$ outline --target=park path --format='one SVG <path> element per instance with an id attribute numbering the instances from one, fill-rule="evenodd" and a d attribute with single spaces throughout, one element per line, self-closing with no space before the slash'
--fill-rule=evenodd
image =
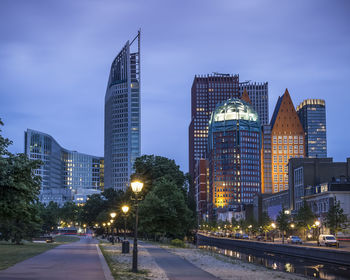
<path id="1" fill-rule="evenodd" d="M 188 261 L 178 256 L 173 254 L 166 250 L 147 243 L 142 242 L 140 245 L 147 249 L 147 250 L 155 260 L 158 265 L 166 274 L 169 280 L 218 280 L 220 279 L 207 272 L 197 267 Z"/>
<path id="2" fill-rule="evenodd" d="M 0 280 L 48 280 L 71 280 L 75 279 L 94 280 L 106 280 L 97 247 L 97 241 L 89 237 L 83 237 L 77 242 L 62 245 L 19 263 L 7 269 L 0 272 Z"/>

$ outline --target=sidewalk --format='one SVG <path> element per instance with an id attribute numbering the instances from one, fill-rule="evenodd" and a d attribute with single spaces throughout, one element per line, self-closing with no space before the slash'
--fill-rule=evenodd
<path id="1" fill-rule="evenodd" d="M 154 259 L 161 269 L 163 269 L 169 279 L 170 280 L 218 280 L 220 279 L 207 272 L 195 266 L 188 261 L 178 256 L 173 254 L 166 250 L 144 242 L 140 242 L 140 246 L 146 248 L 147 250 Z"/>

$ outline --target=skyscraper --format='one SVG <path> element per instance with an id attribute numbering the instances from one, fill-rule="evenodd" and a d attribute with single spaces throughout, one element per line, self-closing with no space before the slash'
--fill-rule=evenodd
<path id="1" fill-rule="evenodd" d="M 274 193 L 288 189 L 288 162 L 290 158 L 304 157 L 305 153 L 304 144 L 304 131 L 295 109 L 288 90 L 286 89 L 284 94 L 279 97 L 271 120 L 271 137 L 272 159 L 272 192 Z"/>
<path id="2" fill-rule="evenodd" d="M 87 196 L 95 193 L 99 193 L 103 188 L 103 167 L 103 158 L 71 151 L 61 147 L 52 136 L 35 130 L 28 129 L 25 132 L 25 153 L 29 159 L 40 160 L 44 163 L 41 167 L 34 171 L 36 175 L 41 176 L 42 179 L 39 199 L 42 203 L 46 204 L 52 201 L 57 203 L 62 206 L 66 201 L 73 201 L 80 205 L 86 202 Z"/>
<path id="3" fill-rule="evenodd" d="M 242 82 L 239 84 L 240 92 L 240 96 L 242 96 L 244 91 L 245 90 L 246 90 L 248 94 L 251 101 L 251 103 L 256 112 L 258 113 L 261 125 L 264 125 L 269 124 L 269 115 L 268 92 L 268 82 L 261 83 L 253 82 L 247 81 L 249 82 Z"/>
<path id="4" fill-rule="evenodd" d="M 325 101 L 320 99 L 308 99 L 305 100 L 297 106 L 297 112 L 305 132 L 305 152 L 307 157 L 316 158 L 316 157 L 323 158 L 327 158 L 327 147 L 326 124 L 326 116 Z"/>
<path id="5" fill-rule="evenodd" d="M 208 146 L 209 170 L 209 181 L 212 199 L 214 208 L 232 208 L 236 205 L 252 203 L 254 196 L 261 192 L 261 176 L 260 161 L 261 139 L 261 128 L 257 112 L 253 108 L 249 103 L 237 98 L 232 98 L 217 105 L 215 110 L 211 115 L 209 126 Z"/>
<path id="6" fill-rule="evenodd" d="M 140 30 L 137 35 L 131 42 L 127 41 L 125 45 L 113 61 L 110 72 L 105 98 L 105 141 L 104 145 L 105 165 L 105 188 L 112 188 L 116 190 L 125 190 L 129 184 L 130 176 L 133 171 L 133 165 L 136 158 L 140 156 L 140 131 L 141 127 L 140 120 Z M 135 52 L 130 49 L 135 47 Z"/>
<path id="7" fill-rule="evenodd" d="M 195 76 L 192 86 L 191 93 L 191 122 L 189 128 L 189 171 L 193 179 L 195 178 L 195 169 L 196 161 L 205 156 L 206 152 L 208 135 L 208 124 L 210 116 L 217 103 L 221 102 L 233 97 L 239 97 L 239 79 L 238 75 L 222 74 L 215 73 L 211 75 L 201 76 Z"/>

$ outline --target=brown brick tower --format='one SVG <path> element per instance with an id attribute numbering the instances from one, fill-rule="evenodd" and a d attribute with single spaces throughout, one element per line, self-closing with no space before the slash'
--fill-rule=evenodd
<path id="1" fill-rule="evenodd" d="M 288 90 L 286 89 L 284 94 L 280 97 L 278 99 L 271 121 L 271 137 L 272 159 L 272 192 L 274 193 L 288 189 L 288 160 L 291 158 L 295 158 L 304 157 L 305 153 L 304 134 L 303 128 L 295 109 Z"/>

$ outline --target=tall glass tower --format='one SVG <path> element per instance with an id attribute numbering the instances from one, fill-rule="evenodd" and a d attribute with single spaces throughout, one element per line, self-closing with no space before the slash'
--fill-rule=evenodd
<path id="1" fill-rule="evenodd" d="M 104 144 L 105 166 L 105 188 L 113 188 L 116 190 L 125 190 L 129 184 L 130 176 L 133 171 L 133 165 L 136 158 L 140 156 L 140 73 L 140 30 L 137 35 L 131 42 L 127 41 L 125 45 L 114 60 L 111 66 L 109 78 L 105 98 L 105 140 Z M 131 51 L 132 47 L 137 50 Z"/>
<path id="2" fill-rule="evenodd" d="M 297 111 L 300 120 L 303 126 L 305 133 L 305 140 L 306 156 L 314 158 L 327 158 L 326 120 L 326 114 L 325 101 L 321 99 L 308 99 L 305 100 L 297 106 Z"/>

